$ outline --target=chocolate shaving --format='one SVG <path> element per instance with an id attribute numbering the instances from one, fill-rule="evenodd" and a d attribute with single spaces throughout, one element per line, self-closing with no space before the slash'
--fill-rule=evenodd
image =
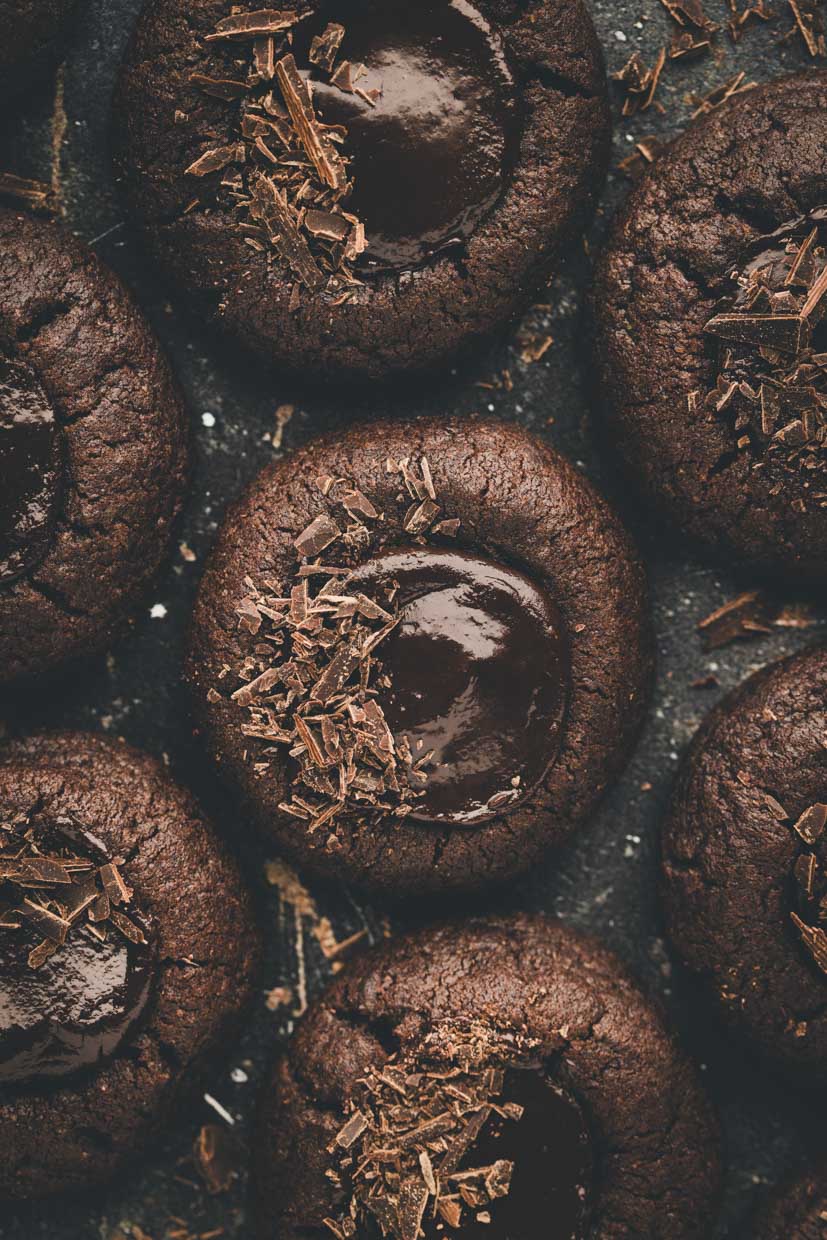
<path id="1" fill-rule="evenodd" d="M 800 933 L 802 943 L 807 948 L 815 963 L 823 973 L 827 974 L 827 936 L 823 930 L 805 923 L 794 911 L 790 917 Z"/>
<path id="2" fill-rule="evenodd" d="M 345 243 L 351 231 L 351 226 L 345 218 L 337 213 L 320 211 L 311 209 L 306 212 L 304 219 L 304 226 L 313 236 L 322 237 L 328 240 L 340 243 Z"/>
<path id="3" fill-rule="evenodd" d="M 343 191 L 348 183 L 346 166 L 332 143 L 325 137 L 314 111 L 310 89 L 299 73 L 293 55 L 289 54 L 276 64 L 276 76 L 286 105 L 297 134 L 321 181 L 334 190 Z"/>
<path id="4" fill-rule="evenodd" d="M 267 82 L 273 79 L 275 72 L 275 40 L 270 36 L 255 39 L 253 46 L 253 65 L 255 73 L 260 81 Z"/>
<path id="5" fill-rule="evenodd" d="M 718 30 L 719 26 L 706 15 L 699 0 L 660 0 L 673 20 L 680 26 L 688 25 L 696 29 L 712 33 Z"/>
<path id="6" fill-rule="evenodd" d="M 340 537 L 341 531 L 334 521 L 322 514 L 315 518 L 307 528 L 295 539 L 294 544 L 298 553 L 302 557 L 311 558 L 316 556 L 326 549 Z"/>
<path id="7" fill-rule="evenodd" d="M 727 645 L 736 640 L 752 638 L 760 634 L 766 634 L 772 631 L 769 621 L 769 605 L 765 597 L 758 591 L 744 593 L 719 607 L 697 625 L 703 637 L 705 649 L 711 651 Z"/>
<path id="8" fill-rule="evenodd" d="M 247 95 L 249 87 L 246 82 L 229 78 L 217 78 L 199 73 L 192 73 L 189 80 L 207 95 L 229 102 L 243 98 Z"/>
<path id="9" fill-rule="evenodd" d="M 665 46 L 660 51 L 653 66 L 647 69 L 639 52 L 633 53 L 623 68 L 613 75 L 614 80 L 621 84 L 626 94 L 622 110 L 623 117 L 630 117 L 641 111 L 646 111 L 652 106 L 666 60 L 667 52 Z"/>
<path id="10" fill-rule="evenodd" d="M 808 847 L 796 856 L 793 866 L 797 908 L 790 915 L 803 944 L 813 961 L 822 972 L 827 974 L 827 937 L 821 927 L 813 923 L 827 921 L 827 873 L 818 850 L 827 824 L 827 805 L 817 802 L 805 809 L 791 826 L 797 843 L 802 842 Z"/>
<path id="11" fill-rule="evenodd" d="M 728 0 L 732 16 L 728 24 L 729 32 L 733 42 L 738 42 L 749 25 L 758 21 L 769 22 L 775 19 L 775 13 L 768 8 L 764 0 L 752 0 L 743 11 L 738 9 L 737 0 Z"/>
<path id="12" fill-rule="evenodd" d="M 56 203 L 53 191 L 51 186 L 41 182 L 24 178 L 5 172 L 0 172 L 0 199 L 9 199 L 15 202 L 22 202 L 31 210 L 53 213 L 56 208 Z"/>
<path id="13" fill-rule="evenodd" d="M 619 162 L 618 169 L 633 180 L 638 180 L 648 168 L 653 164 L 665 144 L 662 138 L 656 137 L 649 137 L 636 142 L 632 153 Z"/>
<path id="14" fill-rule="evenodd" d="M 264 9 L 251 12 L 235 14 L 218 22 L 214 32 L 205 36 L 207 42 L 226 40 L 247 40 L 286 31 L 298 22 L 298 14 L 294 11 L 287 11 L 268 9 Z"/>
<path id="15" fill-rule="evenodd" d="M 265 226 L 269 239 L 280 252 L 295 275 L 312 291 L 321 289 L 325 283 L 324 275 L 312 255 L 306 241 L 302 235 L 284 191 L 279 189 L 267 176 L 260 175 L 253 184 L 250 211 L 251 218 L 261 221 Z"/>
<path id="16" fill-rule="evenodd" d="M 827 56 L 827 42 L 825 38 L 823 11 L 819 0 L 788 0 L 791 9 L 795 20 L 795 27 L 803 40 L 810 55 L 815 58 Z"/>
<path id="17" fill-rule="evenodd" d="M 696 107 L 692 114 L 692 120 L 716 110 L 725 104 L 730 98 L 755 88 L 756 82 L 744 82 L 746 75 L 745 71 L 741 71 L 733 77 L 715 87 L 705 95 L 695 99 Z"/>
<path id="18" fill-rule="evenodd" d="M 339 49 L 345 34 L 345 27 L 338 23 L 330 22 L 321 36 L 315 36 L 312 40 L 309 55 L 309 60 L 329 73 L 333 72 Z"/>
<path id="19" fill-rule="evenodd" d="M 812 845 L 821 837 L 827 824 L 827 805 L 818 803 L 807 809 L 794 824 L 794 829 L 806 843 Z"/>
<path id="20" fill-rule="evenodd" d="M 235 143 L 233 144 L 207 150 L 185 170 L 186 174 L 199 177 L 205 176 L 223 169 L 233 163 L 240 164 L 244 162 L 246 157 L 246 149 L 244 143 Z"/>
<path id="21" fill-rule="evenodd" d="M 131 901 L 132 893 L 125 883 L 121 875 L 116 862 L 110 862 L 101 867 L 100 876 L 105 892 L 114 905 L 127 905 Z"/>

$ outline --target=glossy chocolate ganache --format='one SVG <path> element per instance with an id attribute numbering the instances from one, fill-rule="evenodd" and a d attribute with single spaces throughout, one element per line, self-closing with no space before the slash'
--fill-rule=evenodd
<path id="1" fill-rule="evenodd" d="M 513 78 L 498 34 L 469 0 L 421 0 L 414 4 L 399 0 L 358 0 L 354 3 L 323 5 L 322 15 L 298 26 L 293 35 L 298 65 L 308 64 L 311 39 L 321 36 L 331 21 L 345 28 L 332 74 L 317 68 L 310 73 L 314 106 L 321 122 L 346 129 L 343 150 L 349 158 L 353 189 L 346 208 L 363 223 L 368 243 L 360 267 L 399 270 L 417 267 L 439 253 L 465 243 L 498 200 L 516 156 L 520 125 Z"/>
<path id="2" fill-rule="evenodd" d="M 117 859 L 108 858 L 100 842 L 74 822 L 63 818 L 53 821 L 0 821 L 0 1085 L 28 1085 L 68 1077 L 113 1055 L 141 1017 L 151 994 L 156 958 L 153 929 L 147 916 L 136 906 Z"/>
<path id="3" fill-rule="evenodd" d="M 350 586 L 395 609 L 400 622 L 378 651 L 386 681 L 378 699 L 395 742 L 407 744 L 415 762 L 422 762 L 422 780 L 411 817 L 422 821 L 473 826 L 518 805 L 539 784 L 558 752 L 570 678 L 569 656 L 562 618 L 551 596 L 520 572 L 463 550 L 411 546 L 373 557 L 356 571 Z"/>
<path id="4" fill-rule="evenodd" d="M 38 566 L 52 545 L 55 520 L 60 501 L 62 480 L 62 457 L 61 432 L 53 409 L 34 371 L 27 363 L 10 357 L 0 345 L 0 526 L 0 588 L 13 582 Z"/>

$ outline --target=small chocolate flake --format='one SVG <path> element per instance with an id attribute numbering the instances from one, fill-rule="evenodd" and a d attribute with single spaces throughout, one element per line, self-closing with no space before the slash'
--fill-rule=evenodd
<path id="1" fill-rule="evenodd" d="M 646 111 L 652 106 L 667 56 L 667 49 L 662 47 L 653 66 L 647 69 L 639 52 L 634 52 L 622 69 L 613 74 L 613 78 L 623 86 L 627 95 L 622 110 L 623 116 L 630 117 L 639 111 Z"/>
<path id="2" fill-rule="evenodd" d="M 344 243 L 350 234 L 352 225 L 341 215 L 333 212 L 311 209 L 306 212 L 304 219 L 304 227 L 314 236 L 338 243 Z"/>
<path id="3" fill-rule="evenodd" d="M 827 973 L 827 936 L 822 929 L 810 926 L 801 919 L 794 911 L 790 916 L 799 931 L 802 942 L 807 948 L 816 964 L 822 972 Z"/>
<path id="4" fill-rule="evenodd" d="M 321 181 L 334 190 L 343 191 L 347 185 L 347 173 L 343 160 L 332 143 L 324 136 L 315 113 L 309 87 L 299 73 L 293 55 L 289 54 L 276 63 L 276 77 L 297 134 Z"/>
<path id="5" fill-rule="evenodd" d="M 243 143 L 235 143 L 233 144 L 207 150 L 196 160 L 185 169 L 186 174 L 198 177 L 202 177 L 221 170 L 233 163 L 244 163 L 246 158 L 246 150 Z"/>
<path id="6" fill-rule="evenodd" d="M 225 78 L 216 78 L 197 72 L 190 75 L 190 81 L 207 95 L 226 101 L 231 102 L 244 97 L 248 94 L 249 88 L 247 82 Z"/>
<path id="7" fill-rule="evenodd" d="M 812 845 L 821 837 L 827 825 L 827 805 L 817 803 L 806 809 L 794 825 L 794 829 L 807 844 Z"/>
<path id="8" fill-rule="evenodd" d="M 341 535 L 341 531 L 334 521 L 324 514 L 320 514 L 311 523 L 293 542 L 300 557 L 307 558 L 312 558 L 318 555 L 338 539 Z"/>
<path id="9" fill-rule="evenodd" d="M 315 36 L 312 40 L 309 55 L 309 60 L 329 73 L 333 71 L 338 52 L 345 34 L 345 27 L 338 23 L 330 22 L 321 36 Z"/>
<path id="10" fill-rule="evenodd" d="M 764 794 L 763 799 L 773 818 L 779 822 L 785 822 L 789 821 L 790 815 L 777 799 L 770 794 Z"/>
<path id="11" fill-rule="evenodd" d="M 344 1149 L 348 1149 L 363 1135 L 369 1123 L 361 1111 L 356 1111 L 339 1132 L 335 1138 L 336 1144 Z"/>
<path id="12" fill-rule="evenodd" d="M 267 9 L 263 9 L 250 12 L 234 14 L 218 22 L 214 32 L 204 37 L 207 42 L 226 40 L 242 40 L 255 39 L 261 36 L 279 33 L 290 29 L 298 20 L 298 14 L 294 11 Z"/>
<path id="13" fill-rule="evenodd" d="M 683 26 L 689 25 L 699 30 L 714 33 L 720 27 L 706 15 L 699 0 L 661 0 L 668 13 L 678 25 Z"/>
<path id="14" fill-rule="evenodd" d="M 719 607 L 697 625 L 704 639 L 705 649 L 709 651 L 725 646 L 736 640 L 754 637 L 758 634 L 771 632 L 771 628 L 768 622 L 768 605 L 766 599 L 759 591 L 745 593 Z"/>
<path id="15" fill-rule="evenodd" d="M 42 905 L 38 904 L 26 897 L 23 901 L 18 910 L 21 916 L 37 930 L 54 943 L 62 946 L 65 941 L 68 932 L 71 927 L 69 922 Z"/>
<path id="16" fill-rule="evenodd" d="M 816 869 L 816 857 L 811 853 L 803 853 L 797 860 L 794 867 L 795 878 L 806 897 L 810 898 L 813 894 Z"/>
<path id="17" fill-rule="evenodd" d="M 272 36 L 256 38 L 253 47 L 253 64 L 256 75 L 260 81 L 269 81 L 273 79 L 275 72 L 275 42 Z"/>
<path id="18" fill-rule="evenodd" d="M 124 882 L 119 870 L 117 863 L 113 861 L 102 866 L 100 872 L 100 877 L 105 891 L 114 905 L 128 904 L 131 900 L 133 894 Z"/>
<path id="19" fill-rule="evenodd" d="M 124 914 L 118 910 L 112 909 L 110 915 L 111 922 L 130 942 L 140 945 L 146 945 L 147 940 L 143 930 Z"/>

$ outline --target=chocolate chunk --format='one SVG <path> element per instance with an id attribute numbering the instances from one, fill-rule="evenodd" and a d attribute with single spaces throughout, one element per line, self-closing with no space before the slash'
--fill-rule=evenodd
<path id="1" fill-rule="evenodd" d="M 235 143 L 224 146 L 207 150 L 196 160 L 185 169 L 186 174 L 199 177 L 207 175 L 223 169 L 232 163 L 243 164 L 246 158 L 246 149 L 243 143 Z"/>
<path id="2" fill-rule="evenodd" d="M 266 227 L 270 240 L 280 251 L 293 272 L 309 289 L 317 291 L 325 285 L 325 278 L 311 253 L 306 241 L 300 232 L 292 209 L 283 190 L 279 189 L 268 177 L 262 175 L 256 178 L 252 188 L 251 218 L 261 221 Z"/>
<path id="3" fill-rule="evenodd" d="M 276 63 L 276 77 L 296 132 L 321 181 L 334 190 L 343 191 L 348 181 L 344 162 L 332 143 L 327 139 L 321 129 L 313 107 L 313 101 L 307 85 L 299 73 L 293 55 L 289 54 Z"/>

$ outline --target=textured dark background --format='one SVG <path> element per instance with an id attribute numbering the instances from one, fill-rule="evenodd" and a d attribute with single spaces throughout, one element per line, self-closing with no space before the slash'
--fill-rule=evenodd
<path id="1" fill-rule="evenodd" d="M 147 265 L 122 209 L 110 165 L 108 112 L 117 65 L 141 0 L 81 0 L 79 18 L 65 44 L 65 62 L 57 75 L 7 110 L 0 124 L 0 169 L 53 182 L 67 223 L 133 286 L 171 354 L 191 404 L 195 485 L 169 564 L 124 641 L 41 696 L 0 702 L 0 721 L 16 729 L 63 726 L 103 729 L 164 757 L 178 776 L 195 787 L 240 850 L 260 894 L 270 957 L 246 1040 L 214 1074 L 210 1094 L 235 1120 L 231 1127 L 204 1099 L 152 1160 L 102 1198 L 0 1215 L 0 1240 L 47 1236 L 57 1240 L 176 1240 L 246 1236 L 244 1175 L 230 1192 L 208 1196 L 188 1155 L 203 1123 L 215 1122 L 229 1131 L 243 1170 L 254 1101 L 265 1062 L 289 1034 L 301 1005 L 321 987 L 333 966 L 322 945 L 366 930 L 363 942 L 390 929 L 383 917 L 346 890 L 300 889 L 250 847 L 245 826 L 222 799 L 191 736 L 180 675 L 183 638 L 193 592 L 226 504 L 264 464 L 322 430 L 377 413 L 487 412 L 523 422 L 560 447 L 611 493 L 616 475 L 592 415 L 584 299 L 591 271 L 586 251 L 594 251 L 629 181 L 614 170 L 585 252 L 577 253 L 524 323 L 471 368 L 419 391 L 359 397 L 309 391 L 219 349 Z M 822 635 L 827 609 L 816 607 L 810 630 L 780 629 L 774 635 L 705 655 L 695 625 L 711 610 L 749 584 L 688 558 L 676 540 L 660 541 L 653 522 L 622 493 L 614 496 L 638 534 L 650 570 L 659 656 L 658 683 L 644 738 L 626 775 L 595 818 L 572 844 L 529 879 L 486 904 L 545 909 L 602 936 L 630 965 L 646 989 L 664 1000 L 678 1035 L 696 1058 L 723 1117 L 728 1174 L 722 1235 L 735 1235 L 760 1193 L 798 1163 L 818 1141 L 818 1108 L 774 1085 L 719 1034 L 672 964 L 661 932 L 655 897 L 657 830 L 677 762 L 698 722 L 721 694 L 763 664 Z M 620 117 L 621 92 L 614 92 L 615 166 L 632 150 L 632 139 L 685 127 L 693 110 L 692 99 L 744 69 L 747 80 L 762 80 L 814 64 L 797 35 L 784 41 L 792 19 L 782 0 L 776 22 L 751 29 L 737 47 L 722 29 L 712 57 L 668 66 L 657 98 L 664 104 L 628 122 Z M 658 0 L 591 0 L 610 71 L 617 71 L 636 48 L 650 61 L 675 28 Z M 539 363 L 522 360 L 526 342 L 555 340 Z M 286 404 L 295 407 L 279 447 L 275 411 Z M 725 25 L 729 15 L 726 0 L 706 0 L 708 15 Z M 508 368 L 514 390 L 487 386 Z M 692 687 L 711 674 L 720 686 Z"/>

